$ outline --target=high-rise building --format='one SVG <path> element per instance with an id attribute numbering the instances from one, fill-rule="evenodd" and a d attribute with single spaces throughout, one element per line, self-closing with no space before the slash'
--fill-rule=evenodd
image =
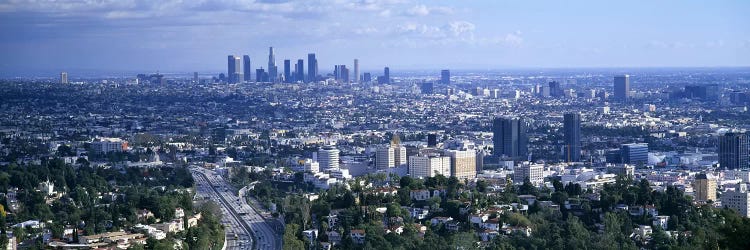
<path id="1" fill-rule="evenodd" d="M 66 72 L 61 72 L 60 75 L 60 83 L 65 84 L 69 83 L 68 82 L 68 73 Z"/>
<path id="2" fill-rule="evenodd" d="M 465 180 L 474 179 L 476 176 L 476 150 L 446 150 L 446 155 L 450 157 L 451 161 L 451 176 L 455 176 L 460 180 Z"/>
<path id="3" fill-rule="evenodd" d="M 441 156 L 438 154 L 431 153 L 429 154 L 409 156 L 409 175 L 413 178 L 420 178 L 433 177 L 439 175 L 448 176 L 450 175 L 451 161 L 449 157 L 445 156 Z"/>
<path id="4" fill-rule="evenodd" d="M 564 143 L 565 143 L 563 148 L 564 152 L 564 160 L 567 162 L 576 162 L 580 161 L 581 151 L 581 142 L 580 133 L 581 119 L 579 113 L 568 113 L 564 115 Z"/>
<path id="5" fill-rule="evenodd" d="M 261 68 L 256 70 L 256 82 L 267 82 L 267 74 L 263 68 Z"/>
<path id="6" fill-rule="evenodd" d="M 389 83 L 387 84 L 391 83 L 390 72 L 389 67 L 384 67 L 384 76 L 383 74 L 384 79 L 384 83 Z"/>
<path id="7" fill-rule="evenodd" d="M 526 129 L 526 125 L 522 118 L 496 118 L 493 122 L 493 138 L 494 154 L 497 156 L 504 156 L 512 158 L 521 159 L 527 157 L 527 150 L 528 139 Z"/>
<path id="8" fill-rule="evenodd" d="M 544 164 L 533 164 L 528 162 L 524 162 L 514 167 L 513 180 L 514 183 L 522 183 L 528 178 L 531 183 L 535 185 L 541 185 L 544 181 Z"/>
<path id="9" fill-rule="evenodd" d="M 430 147 L 436 147 L 437 145 L 437 135 L 434 133 L 429 133 L 427 137 L 427 146 Z"/>
<path id="10" fill-rule="evenodd" d="M 407 164 L 407 157 L 406 148 L 400 144 L 400 136 L 398 133 L 394 133 L 391 140 L 390 145 L 390 147 L 394 148 L 394 163 L 396 167 L 399 167 Z"/>
<path id="11" fill-rule="evenodd" d="M 193 82 L 198 83 L 199 83 L 199 79 L 198 72 L 194 72 L 193 78 Z"/>
<path id="12" fill-rule="evenodd" d="M 324 146 L 318 150 L 318 154 L 317 154 L 319 165 L 322 170 L 337 169 L 339 168 L 339 157 L 340 151 L 332 146 Z"/>
<path id="13" fill-rule="evenodd" d="M 241 79 L 240 75 L 242 74 L 241 71 L 241 66 L 242 66 L 240 57 L 232 55 L 228 55 L 228 73 L 227 75 L 229 84 L 230 83 L 238 83 Z"/>
<path id="14" fill-rule="evenodd" d="M 629 144 L 625 144 L 621 145 L 620 152 L 620 156 L 621 162 L 627 164 L 639 165 L 644 165 L 648 163 L 648 143 L 631 143 Z"/>
<path id="15" fill-rule="evenodd" d="M 359 83 L 360 81 L 360 77 L 359 66 L 358 59 L 354 59 L 354 73 L 353 77 L 352 82 Z"/>
<path id="16" fill-rule="evenodd" d="M 314 53 L 309 53 L 308 56 L 308 73 L 307 82 L 312 82 L 317 81 L 318 71 L 318 67 L 316 57 Z"/>
<path id="17" fill-rule="evenodd" d="M 295 81 L 305 82 L 304 65 L 304 60 L 302 59 L 298 59 L 295 69 Z"/>
<path id="18" fill-rule="evenodd" d="M 381 146 L 376 149 L 376 157 L 375 155 L 376 167 L 378 169 L 386 169 L 395 167 L 395 163 L 394 148 L 389 146 Z"/>
<path id="19" fill-rule="evenodd" d="M 614 79 L 614 99 L 618 101 L 627 101 L 630 97 L 630 82 L 629 75 L 622 75 L 620 76 L 615 76 Z"/>
<path id="20" fill-rule="evenodd" d="M 734 191 L 726 191 L 722 193 L 721 200 L 721 205 L 734 210 L 744 217 L 750 217 L 750 194 L 747 187 L 748 183 L 738 183 Z"/>
<path id="21" fill-rule="evenodd" d="M 450 71 L 446 69 L 445 70 L 441 70 L 441 83 L 444 84 L 450 84 Z"/>
<path id="22" fill-rule="evenodd" d="M 372 81 L 371 74 L 369 73 L 364 73 L 362 79 L 363 77 L 362 81 L 365 82 L 370 82 Z"/>
<path id="23" fill-rule="evenodd" d="M 243 65 L 244 79 L 242 79 L 243 81 L 250 82 L 252 81 L 252 73 L 251 60 L 249 56 L 247 55 L 243 55 Z"/>
<path id="24" fill-rule="evenodd" d="M 334 72 L 334 76 L 335 80 L 342 83 L 346 83 L 349 82 L 349 71 L 346 67 L 346 65 L 335 65 Z"/>
<path id="25" fill-rule="evenodd" d="M 559 81 L 552 81 L 550 82 L 549 83 L 549 95 L 553 97 L 560 97 L 564 96 L 564 91 L 561 86 Z"/>
<path id="26" fill-rule="evenodd" d="M 304 168 L 306 172 L 316 173 L 320 171 L 320 166 L 319 162 L 315 161 L 311 159 L 306 159 L 305 162 Z"/>
<path id="27" fill-rule="evenodd" d="M 273 47 L 269 47 L 268 68 L 267 67 L 269 78 L 268 82 L 276 82 L 278 76 L 277 67 L 275 62 L 275 58 L 274 51 Z"/>
<path id="28" fill-rule="evenodd" d="M 716 201 L 716 193 L 717 187 L 716 178 L 710 174 L 700 173 L 695 176 L 695 181 L 693 186 L 694 188 L 694 199 L 697 201 L 707 202 L 708 201 Z"/>
<path id="29" fill-rule="evenodd" d="M 434 87 L 433 82 L 429 81 L 425 82 L 423 82 L 420 87 L 422 95 L 423 94 L 433 94 L 434 92 Z"/>
<path id="30" fill-rule="evenodd" d="M 744 133 L 726 133 L 719 137 L 719 164 L 722 169 L 746 169 L 750 166 L 748 161 L 749 147 L 748 135 Z"/>
<path id="31" fill-rule="evenodd" d="M 285 59 L 284 62 L 284 82 L 286 83 L 290 83 L 292 79 L 291 70 L 291 62 L 289 59 Z"/>

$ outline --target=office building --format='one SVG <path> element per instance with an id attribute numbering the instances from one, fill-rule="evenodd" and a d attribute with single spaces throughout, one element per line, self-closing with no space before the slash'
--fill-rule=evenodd
<path id="1" fill-rule="evenodd" d="M 560 84 L 561 83 L 556 81 L 552 81 L 550 82 L 549 83 L 549 96 L 556 97 L 560 97 L 564 96 L 564 91 L 561 86 Z"/>
<path id="2" fill-rule="evenodd" d="M 581 123 L 580 113 L 568 113 L 564 115 L 564 143 L 565 143 L 563 148 L 564 152 L 563 157 L 566 162 L 576 162 L 580 161 L 581 147 L 580 129 Z"/>
<path id="3" fill-rule="evenodd" d="M 748 136 L 744 133 L 726 133 L 723 135 L 719 136 L 719 164 L 722 169 L 746 169 L 749 167 L 748 158 L 749 151 Z"/>
<path id="4" fill-rule="evenodd" d="M 345 83 L 349 82 L 349 72 L 345 65 L 335 65 L 334 72 L 334 79 L 337 81 L 341 83 Z"/>
<path id="5" fill-rule="evenodd" d="M 437 135 L 434 133 L 429 133 L 427 137 L 427 146 L 430 147 L 436 147 L 437 145 Z"/>
<path id="6" fill-rule="evenodd" d="M 318 67 L 316 57 L 317 56 L 313 53 L 309 53 L 308 56 L 308 73 L 307 82 L 312 82 L 317 81 L 318 71 Z"/>
<path id="7" fill-rule="evenodd" d="M 252 71 L 251 60 L 249 56 L 248 55 L 244 55 L 243 58 L 243 76 L 244 76 L 242 80 L 246 82 L 251 82 L 252 80 Z"/>
<path id="8" fill-rule="evenodd" d="M 617 101 L 623 101 L 621 102 L 627 101 L 630 97 L 630 82 L 629 75 L 622 75 L 620 76 L 615 76 L 614 79 L 614 99 Z"/>
<path id="9" fill-rule="evenodd" d="M 730 209 L 734 210 L 744 217 L 750 217 L 750 193 L 748 193 L 748 183 L 740 183 L 736 185 L 735 190 L 726 191 L 722 193 L 721 200 L 721 205 Z"/>
<path id="10" fill-rule="evenodd" d="M 268 73 L 268 81 L 271 82 L 276 82 L 278 76 L 277 67 L 275 62 L 275 58 L 274 51 L 273 47 L 269 47 L 268 68 L 267 67 Z"/>
<path id="11" fill-rule="evenodd" d="M 360 82 L 360 77 L 359 66 L 358 59 L 354 59 L 354 74 L 352 80 L 353 82 L 358 83 Z"/>
<path id="12" fill-rule="evenodd" d="M 716 178 L 710 174 L 701 173 L 696 175 L 693 187 L 694 189 L 694 200 L 703 202 L 712 201 L 716 201 L 716 195 L 717 185 Z"/>
<path id="13" fill-rule="evenodd" d="M 228 83 L 238 83 L 241 79 L 240 75 L 242 74 L 241 67 L 241 58 L 237 56 L 232 55 L 228 55 L 228 71 L 227 73 Z"/>
<path id="14" fill-rule="evenodd" d="M 292 81 L 291 66 L 291 62 L 289 59 L 285 59 L 284 62 L 284 75 L 283 73 L 285 83 L 291 83 Z"/>
<path id="15" fill-rule="evenodd" d="M 499 156 L 503 156 L 518 159 L 522 159 L 527 157 L 527 150 L 528 139 L 526 129 L 526 125 L 522 118 L 496 118 L 493 122 L 493 137 L 494 155 Z"/>
<path id="16" fill-rule="evenodd" d="M 298 59 L 297 63 L 295 65 L 295 77 L 294 81 L 305 82 L 304 65 L 304 60 L 302 59 Z"/>
<path id="17" fill-rule="evenodd" d="M 376 164 L 376 168 L 379 169 L 386 169 L 395 167 L 395 151 L 393 147 L 387 146 L 381 146 L 376 149 L 376 160 L 375 158 Z"/>
<path id="18" fill-rule="evenodd" d="M 198 72 L 194 72 L 193 78 L 193 82 L 198 83 L 199 81 L 199 77 Z"/>
<path id="19" fill-rule="evenodd" d="M 544 181 L 544 164 L 533 164 L 528 162 L 524 162 L 514 167 L 513 172 L 513 182 L 517 184 L 523 183 L 527 179 L 536 186 L 541 185 Z"/>
<path id="20" fill-rule="evenodd" d="M 474 179 L 476 176 L 476 150 L 446 150 L 445 152 L 447 156 L 451 158 L 451 176 L 454 176 L 463 181 L 468 180 Z"/>
<path id="21" fill-rule="evenodd" d="M 268 82 L 268 76 L 264 69 L 262 68 L 256 70 L 256 82 Z"/>
<path id="22" fill-rule="evenodd" d="M 67 84 L 68 82 L 68 73 L 66 72 L 61 72 L 60 75 L 60 83 L 63 84 Z"/>
<path id="23" fill-rule="evenodd" d="M 332 146 L 324 146 L 318 150 L 317 155 L 317 160 L 321 170 L 339 169 L 339 157 L 340 151 Z"/>
<path id="24" fill-rule="evenodd" d="M 450 71 L 446 69 L 445 70 L 441 70 L 441 83 L 444 84 L 450 84 Z"/>
<path id="25" fill-rule="evenodd" d="M 311 159 L 307 159 L 306 161 L 305 159 L 304 169 L 306 172 L 317 173 L 320 171 L 320 166 L 319 162 L 315 161 Z"/>
<path id="26" fill-rule="evenodd" d="M 413 178 L 420 178 L 433 177 L 439 175 L 450 176 L 450 172 L 451 162 L 450 158 L 446 156 L 440 156 L 439 154 L 432 153 L 428 154 L 409 156 L 409 175 Z"/>
<path id="27" fill-rule="evenodd" d="M 384 79 L 384 83 L 389 83 L 387 84 L 391 83 L 390 72 L 389 67 L 384 67 L 384 76 L 383 74 Z"/>
<path id="28" fill-rule="evenodd" d="M 363 76 L 362 82 L 370 82 L 372 81 L 371 76 L 371 74 L 369 73 L 364 73 Z"/>
<path id="29" fill-rule="evenodd" d="M 631 143 L 629 144 L 623 144 L 620 149 L 620 158 L 621 162 L 627 164 L 640 165 L 644 165 L 648 163 L 648 143 Z"/>
<path id="30" fill-rule="evenodd" d="M 424 94 L 433 94 L 434 92 L 433 82 L 429 81 L 425 82 L 424 81 L 421 85 L 421 93 Z"/>

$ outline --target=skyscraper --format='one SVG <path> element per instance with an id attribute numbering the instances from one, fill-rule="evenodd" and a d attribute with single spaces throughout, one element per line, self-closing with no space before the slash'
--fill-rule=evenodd
<path id="1" fill-rule="evenodd" d="M 248 82 L 252 81 L 252 70 L 250 57 L 248 55 L 244 55 L 243 58 L 243 65 L 244 79 L 241 80 Z"/>
<path id="2" fill-rule="evenodd" d="M 447 69 L 443 70 L 441 70 L 441 83 L 444 84 L 450 84 L 450 71 Z"/>
<path id="3" fill-rule="evenodd" d="M 450 157 L 451 161 L 451 176 L 455 176 L 460 180 L 472 179 L 476 177 L 476 150 L 445 150 L 446 154 Z"/>
<path id="4" fill-rule="evenodd" d="M 615 76 L 614 79 L 614 99 L 618 101 L 627 101 L 630 97 L 630 86 L 629 75 L 622 75 L 620 76 Z"/>
<path id="5" fill-rule="evenodd" d="M 644 165 L 648 163 L 648 143 L 631 143 L 629 144 L 623 144 L 620 149 L 620 158 L 622 163 L 631 164 L 635 164 Z"/>
<path id="6" fill-rule="evenodd" d="M 695 175 L 695 181 L 693 186 L 694 190 L 695 201 L 701 201 L 705 202 L 710 200 L 712 201 L 716 201 L 716 193 L 717 185 L 716 180 L 711 174 L 702 173 Z"/>
<path id="7" fill-rule="evenodd" d="M 68 73 L 66 72 L 61 72 L 60 75 L 60 83 L 65 84 L 69 83 L 68 82 Z"/>
<path id="8" fill-rule="evenodd" d="M 409 175 L 413 178 L 420 178 L 433 177 L 437 175 L 449 176 L 450 174 L 451 161 L 449 157 L 445 156 L 441 156 L 435 153 L 428 154 L 424 154 L 414 155 L 409 157 Z"/>
<path id="9" fill-rule="evenodd" d="M 384 67 L 384 83 L 391 83 L 391 81 L 389 67 Z"/>
<path id="10" fill-rule="evenodd" d="M 241 73 L 241 64 L 240 57 L 232 55 L 228 55 L 228 71 L 227 73 L 228 83 L 235 83 L 239 82 L 239 76 Z"/>
<path id="11" fill-rule="evenodd" d="M 581 149 L 580 132 L 581 119 L 579 113 L 568 113 L 564 115 L 564 154 L 564 160 L 567 162 L 576 162 L 580 161 L 580 153 Z"/>
<path id="12" fill-rule="evenodd" d="M 354 73 L 353 77 L 352 82 L 358 83 L 360 82 L 360 78 L 359 69 L 358 59 L 354 59 Z"/>
<path id="13" fill-rule="evenodd" d="M 312 82 L 317 81 L 318 69 L 318 67 L 316 57 L 314 53 L 309 53 L 308 56 L 308 75 L 306 83 L 307 82 Z"/>
<path id="14" fill-rule="evenodd" d="M 379 146 L 376 150 L 375 160 L 376 162 L 376 168 L 379 169 L 386 169 L 395 167 L 395 155 L 394 148 L 389 146 Z"/>
<path id="15" fill-rule="evenodd" d="M 295 79 L 293 80 L 298 81 L 305 82 L 305 80 L 304 75 L 305 77 L 304 70 L 304 60 L 302 59 L 298 59 L 295 69 Z"/>
<path id="16" fill-rule="evenodd" d="M 349 72 L 345 65 L 335 65 L 334 72 L 334 77 L 336 81 L 343 83 L 345 83 L 349 81 L 349 76 L 348 72 Z"/>
<path id="17" fill-rule="evenodd" d="M 503 156 L 520 159 L 526 157 L 528 149 L 527 150 L 528 139 L 526 129 L 526 125 L 522 118 L 496 118 L 493 122 L 493 134 L 494 154 L 498 156 Z"/>
<path id="18" fill-rule="evenodd" d="M 196 84 L 197 82 L 198 84 L 199 80 L 198 72 L 194 72 L 193 80 Z"/>
<path id="19" fill-rule="evenodd" d="M 291 70 L 291 62 L 289 59 L 285 59 L 284 62 L 284 82 L 286 83 L 290 83 L 292 79 Z"/>
<path id="20" fill-rule="evenodd" d="M 432 81 L 429 81 L 421 83 L 420 89 L 422 94 L 433 94 L 434 92 L 434 85 Z"/>
<path id="21" fill-rule="evenodd" d="M 363 82 L 370 82 L 372 81 L 371 74 L 369 73 L 364 73 L 362 78 Z"/>
<path id="22" fill-rule="evenodd" d="M 339 168 L 339 157 L 340 151 L 332 146 L 326 146 L 318 149 L 318 159 L 319 165 L 322 170 L 337 169 Z"/>
<path id="23" fill-rule="evenodd" d="M 719 164 L 722 169 L 747 169 L 749 166 L 748 160 L 749 146 L 747 134 L 741 133 L 727 133 L 719 137 Z"/>
<path id="24" fill-rule="evenodd" d="M 269 54 L 268 69 L 267 67 L 269 78 L 269 82 L 276 82 L 278 75 L 277 71 L 277 67 L 275 63 L 275 58 L 274 51 L 273 47 L 269 47 Z"/>
<path id="25" fill-rule="evenodd" d="M 559 81 L 552 81 L 550 82 L 549 83 L 549 88 L 550 96 L 555 97 L 561 97 L 564 95 L 564 91 L 561 86 Z"/>

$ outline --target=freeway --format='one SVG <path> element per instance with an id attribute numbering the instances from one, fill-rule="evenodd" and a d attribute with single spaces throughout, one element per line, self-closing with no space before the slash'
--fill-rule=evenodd
<path id="1" fill-rule="evenodd" d="M 198 174 L 206 179 L 219 196 L 219 199 L 227 204 L 229 210 L 239 218 L 242 225 L 249 230 L 254 237 L 254 246 L 258 249 L 270 249 L 274 250 L 281 249 L 282 242 L 278 222 L 274 219 L 267 219 L 263 214 L 246 203 L 245 199 L 238 197 L 235 190 L 221 176 L 217 175 L 211 170 L 200 168 L 194 168 L 190 170 Z"/>
<path id="2" fill-rule="evenodd" d="M 248 227 L 243 223 L 241 218 L 232 210 L 230 204 L 222 200 L 219 194 L 206 177 L 201 174 L 200 172 L 192 171 L 193 177 L 196 183 L 196 192 L 198 196 L 218 202 L 223 214 L 222 219 L 222 224 L 226 226 L 225 234 L 226 240 L 226 249 L 250 249 L 252 245 L 252 239 Z"/>

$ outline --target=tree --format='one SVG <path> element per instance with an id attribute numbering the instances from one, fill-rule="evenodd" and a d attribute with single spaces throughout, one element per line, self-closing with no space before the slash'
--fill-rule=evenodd
<path id="1" fill-rule="evenodd" d="M 538 191 L 536 187 L 531 183 L 528 177 L 524 179 L 523 183 L 520 187 L 518 192 L 522 195 L 534 195 L 534 196 L 538 195 Z"/>
<path id="2" fill-rule="evenodd" d="M 292 250 L 305 249 L 304 247 L 304 243 L 302 240 L 298 239 L 296 235 L 299 230 L 299 225 L 295 224 L 287 224 L 285 228 L 285 231 L 283 237 L 283 249 L 286 250 Z"/>

